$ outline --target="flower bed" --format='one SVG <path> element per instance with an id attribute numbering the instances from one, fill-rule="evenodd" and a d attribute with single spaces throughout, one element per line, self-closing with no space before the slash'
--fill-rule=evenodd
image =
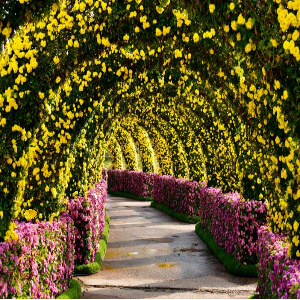
<path id="1" fill-rule="evenodd" d="M 109 232 L 109 224 L 110 220 L 108 216 L 106 216 L 106 219 L 105 226 L 102 233 L 101 234 L 98 250 L 96 253 L 94 261 L 87 264 L 79 264 L 81 265 L 76 264 L 75 267 L 74 274 L 77 275 L 89 275 L 94 274 L 100 271 L 101 269 L 102 263 L 106 253 L 107 247 L 107 243 Z"/>
<path id="2" fill-rule="evenodd" d="M 102 182 L 96 184 L 94 189 L 92 189 L 88 192 L 86 197 L 79 197 L 76 199 L 70 199 L 67 203 L 70 217 L 74 220 L 75 230 L 75 236 L 76 264 L 87 264 L 95 261 L 95 256 L 98 249 L 100 240 L 105 224 L 105 205 L 107 196 L 106 183 L 105 179 L 100 181 Z"/>
<path id="3" fill-rule="evenodd" d="M 153 174 L 140 171 L 116 170 L 107 170 L 108 176 L 107 182 L 108 186 L 108 190 L 114 192 L 123 192 L 129 194 L 135 195 L 143 198 L 152 197 L 153 178 Z"/>
<path id="4" fill-rule="evenodd" d="M 288 251 L 289 245 L 285 236 L 270 232 L 266 226 L 260 228 L 258 235 L 258 244 L 259 266 L 259 276 L 257 290 L 259 294 L 259 298 L 281 298 L 285 299 L 290 298 L 300 298 L 300 260 L 289 259 Z"/>
<path id="5" fill-rule="evenodd" d="M 155 202 L 165 205 L 169 208 L 179 213 L 182 213 L 188 216 L 192 216 L 193 217 L 198 215 L 199 207 L 196 197 L 196 192 L 199 188 L 199 184 L 194 181 L 189 181 L 186 179 L 177 179 L 172 176 L 155 174 L 153 182 L 153 198 Z"/>
<path id="6" fill-rule="evenodd" d="M 266 205 L 258 201 L 243 201 L 242 196 L 238 193 L 233 193 L 223 194 L 219 188 L 207 188 L 205 184 L 199 184 L 195 181 L 191 182 L 185 179 L 177 179 L 171 176 L 163 176 L 154 174 L 153 197 L 155 202 L 165 205 L 175 211 L 192 217 L 199 216 L 201 224 L 205 230 L 212 233 L 214 240 L 237 260 L 249 264 L 257 263 L 256 247 L 257 233 L 258 228 L 266 223 L 266 216 L 267 210 Z"/>
<path id="7" fill-rule="evenodd" d="M 250 264 L 254 264 L 258 262 L 256 245 L 257 239 L 257 233 L 260 226 L 266 224 L 267 209 L 265 204 L 261 202 L 252 200 L 250 201 L 243 201 L 242 196 L 238 193 L 233 193 L 223 194 L 219 189 L 211 188 L 201 189 L 201 187 L 197 193 L 197 201 L 199 204 L 199 210 L 200 222 L 206 231 L 211 232 L 215 241 L 224 249 L 233 256 L 236 260 Z"/>
<path id="8" fill-rule="evenodd" d="M 87 194 L 87 198 L 81 197 L 67 201 L 69 212 L 62 215 L 59 220 L 52 222 L 40 222 L 34 223 L 16 222 L 15 232 L 19 236 L 17 241 L 12 240 L 7 242 L 0 243 L 0 298 L 54 298 L 58 295 L 67 290 L 71 282 L 75 264 L 94 262 L 96 254 L 99 248 L 99 242 L 103 232 L 105 224 L 105 206 L 107 193 L 106 188 L 106 183 L 103 179 L 101 182 L 95 185 L 95 189 L 91 189 Z"/>
<path id="9" fill-rule="evenodd" d="M 15 232 L 18 234 L 19 240 L 0 243 L 0 298 L 54 298 L 68 288 L 72 278 L 72 274 L 74 269 L 75 239 L 73 220 L 67 216 L 62 216 L 59 221 L 50 222 L 26 223 L 16 223 Z"/>
<path id="10" fill-rule="evenodd" d="M 208 232 L 212 233 L 214 240 L 228 253 L 229 253 L 238 261 L 249 264 L 255 264 L 258 260 L 256 252 L 256 245 L 258 228 L 266 223 L 267 210 L 266 205 L 258 201 L 244 201 L 239 193 L 233 193 L 223 194 L 219 188 L 207 188 L 205 183 L 201 184 L 197 182 L 184 179 L 179 179 L 172 176 L 144 173 L 140 172 L 123 170 L 108 170 L 108 186 L 110 190 L 121 192 L 125 192 L 137 195 L 152 196 L 155 202 L 168 208 L 178 213 L 191 217 L 200 217 L 201 226 Z"/>

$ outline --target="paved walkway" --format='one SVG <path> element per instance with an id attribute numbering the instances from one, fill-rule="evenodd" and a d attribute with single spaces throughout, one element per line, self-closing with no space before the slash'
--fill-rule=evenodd
<path id="1" fill-rule="evenodd" d="M 223 265 L 218 262 L 194 231 L 194 225 L 182 223 L 155 209 L 150 207 L 150 203 L 132 200 L 120 197 L 109 196 L 107 206 L 108 214 L 111 218 L 110 230 L 107 253 L 100 272 L 91 276 L 79 277 L 84 291 L 83 298 L 117 299 L 122 298 L 187 298 L 191 299 L 200 298 L 247 298 L 254 293 L 256 285 L 256 279 L 234 277 L 228 273 Z"/>

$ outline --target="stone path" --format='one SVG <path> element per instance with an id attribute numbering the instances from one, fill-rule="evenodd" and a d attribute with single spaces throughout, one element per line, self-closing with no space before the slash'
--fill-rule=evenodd
<path id="1" fill-rule="evenodd" d="M 100 272 L 91 276 L 78 277 L 83 287 L 83 298 L 90 299 L 116 299 L 121 298 L 134 299 L 150 298 L 154 299 L 169 298 L 186 298 L 190 299 L 203 298 L 247 298 L 254 293 L 256 286 L 256 279 L 235 277 L 229 274 L 223 265 L 218 262 L 194 231 L 194 225 L 182 223 L 151 207 L 149 202 L 143 202 L 109 195 L 107 206 L 108 214 L 111 218 L 110 230 L 107 253 Z"/>

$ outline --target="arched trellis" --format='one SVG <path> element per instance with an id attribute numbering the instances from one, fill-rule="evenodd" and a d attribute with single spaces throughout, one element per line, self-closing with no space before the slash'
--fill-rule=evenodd
<path id="1" fill-rule="evenodd" d="M 187 124 L 188 120 L 183 118 L 182 115 L 177 112 L 175 108 L 170 106 L 166 106 L 162 104 L 158 107 L 156 109 L 155 113 L 165 122 L 169 124 L 174 128 L 184 147 L 184 148 L 189 169 L 189 179 L 193 180 L 202 181 L 207 181 L 207 176 L 205 162 L 206 161 L 202 151 L 201 145 L 192 127 Z M 147 118 L 145 117 L 152 114 L 144 103 L 145 110 L 142 114 L 143 118 Z"/>
<path id="2" fill-rule="evenodd" d="M 171 159 L 170 160 L 171 157 L 170 150 L 166 140 L 161 134 L 155 127 L 149 127 L 145 125 L 141 124 L 139 125 L 146 130 L 148 134 L 158 163 L 158 167 L 159 167 L 158 173 L 162 175 L 173 175 L 173 163 Z"/>
<path id="3" fill-rule="evenodd" d="M 157 131 L 155 127 L 148 127 L 146 128 L 141 125 L 138 125 L 138 119 L 133 115 L 129 115 L 127 116 L 123 116 L 121 120 L 126 120 L 126 122 L 134 123 L 134 126 L 138 126 L 142 130 L 146 132 L 150 139 L 150 143 L 153 148 L 155 156 L 157 160 L 159 171 L 158 169 L 158 173 L 164 175 L 173 175 L 173 164 L 170 158 L 170 154 L 169 147 L 166 141 L 162 136 L 159 131 Z M 119 125 L 120 120 L 113 122 L 116 124 L 111 126 L 109 131 L 108 138 L 115 138 L 114 134 L 115 134 L 116 129 Z M 152 157 L 152 152 L 151 155 Z"/>
<path id="4" fill-rule="evenodd" d="M 216 125 L 210 119 L 214 113 L 207 104 L 203 107 L 207 110 L 205 113 L 199 112 L 199 117 L 189 108 L 184 109 L 176 108 L 176 105 L 170 106 L 171 105 L 166 106 L 163 103 L 156 107 L 156 113 L 167 122 L 174 126 L 182 141 L 188 154 L 191 153 L 191 155 L 188 159 L 188 163 L 194 168 L 189 178 L 199 180 L 205 180 L 206 178 L 202 177 L 203 169 L 201 171 L 201 166 L 205 161 L 205 157 L 203 157 L 201 147 L 198 141 L 198 136 L 209 158 L 209 164 L 210 168 L 208 174 L 210 183 L 219 186 L 223 186 L 227 191 L 230 187 L 235 189 L 237 180 L 236 173 L 234 173 L 236 161 L 233 161 L 233 155 L 229 153 L 224 153 L 222 149 L 219 152 L 219 146 L 218 142 L 222 143 L 226 146 L 225 149 L 227 149 L 233 153 L 234 149 L 231 143 L 229 146 L 230 137 L 227 132 L 227 137 L 223 138 L 226 132 L 224 134 L 225 126 L 219 121 Z M 214 127 L 214 133 L 218 133 L 220 140 L 213 144 L 210 142 L 213 140 L 211 131 L 203 131 L 206 122 L 210 122 L 210 126 Z M 147 106 L 145 102 L 138 106 L 140 107 L 144 107 L 144 111 L 142 112 L 142 116 L 151 114 L 150 105 Z M 227 178 L 226 183 L 220 181 L 220 177 L 225 182 L 224 178 Z M 216 179 L 212 180 L 213 176 L 218 176 L 219 180 Z M 223 166 L 223 169 L 215 169 L 219 166 Z M 196 137 L 194 130 L 198 132 Z M 222 176 L 222 170 L 226 174 Z M 216 160 L 219 160 L 217 165 Z M 216 139 L 217 135 L 213 138 Z"/>
<path id="5" fill-rule="evenodd" d="M 277 15 L 278 3 L 263 2 L 254 9 L 245 6 L 245 1 L 234 1 L 236 10 L 228 10 L 228 1 L 218 2 L 215 12 L 209 12 L 208 2 L 200 6 L 197 1 L 171 3 L 152 2 L 143 10 L 138 10 L 140 3 L 132 2 L 129 13 L 122 3 L 117 0 L 101 11 L 93 5 L 76 5 L 71 1 L 62 2 L 51 10 L 51 18 L 47 15 L 43 16 L 40 23 L 26 25 L 26 29 L 18 31 L 5 47 L 1 61 L 1 85 L 5 88 L 1 92 L 1 136 L 0 143 L 1 183 L 0 187 L 1 211 L 10 211 L 4 217 L 0 230 L 3 237 L 11 219 L 20 216 L 19 208 L 24 204 L 32 206 L 46 214 L 46 220 L 54 212 L 59 212 L 60 200 L 75 168 L 70 166 L 75 150 L 74 145 L 80 146 L 78 139 L 87 140 L 87 145 L 93 146 L 91 139 L 94 133 L 82 133 L 83 129 L 104 135 L 107 121 L 118 107 L 119 99 L 124 98 L 128 104 L 132 98 L 149 97 L 155 92 L 162 98 L 194 91 L 212 95 L 206 99 L 217 97 L 213 108 L 231 104 L 234 117 L 227 119 L 225 110 L 217 116 L 225 123 L 238 120 L 241 124 L 231 124 L 229 132 L 235 141 L 236 152 L 245 157 L 239 159 L 240 170 L 250 171 L 246 165 L 250 156 L 261 176 L 264 187 L 268 187 L 272 225 L 276 230 L 290 232 L 294 237 L 291 222 L 300 217 L 297 207 L 299 167 L 299 112 L 297 101 L 297 77 L 290 66 L 297 65 L 296 56 L 283 48 L 283 42 L 291 41 L 291 32 L 281 30 Z M 279 51 L 271 51 L 264 39 L 271 34 L 278 42 Z M 268 15 L 273 22 L 268 26 L 262 26 L 259 20 L 254 19 L 257 9 L 260 16 Z M 240 14 L 252 22 L 231 27 L 229 20 L 238 20 Z M 142 30 L 135 30 L 144 14 L 148 17 Z M 243 39 L 232 40 L 232 34 L 237 30 L 241 31 Z M 160 28 L 170 26 L 170 31 L 166 32 L 152 26 L 154 18 Z M 59 191 L 55 197 L 49 190 L 49 183 Z M 79 22 L 73 22 L 78 14 L 94 18 L 84 18 Z M 89 117 L 94 109 L 98 109 L 98 119 Z M 38 204 L 45 199 L 51 200 L 43 209 Z M 92 161 L 82 157 L 82 164 Z M 114 99 L 114 105 L 109 105 L 109 99 Z M 65 174 L 62 184 L 59 174 Z M 287 215 L 293 215 L 292 220 L 288 220 Z M 131 12 L 136 12 L 137 18 L 133 17 Z M 256 172 L 247 176 L 257 176 Z M 89 153 L 82 151 L 88 157 Z"/>
<path id="6" fill-rule="evenodd" d="M 193 128 L 194 134 L 198 138 L 204 153 L 205 160 L 209 185 L 222 187 L 225 190 L 233 190 L 238 186 L 237 183 L 238 179 L 236 170 L 235 151 L 229 135 L 226 130 L 226 125 L 216 118 L 213 118 L 214 112 L 208 104 L 202 107 L 202 110 L 195 111 L 188 108 L 181 109 L 181 108 L 170 110 L 172 113 L 171 118 L 176 120 L 179 116 L 189 124 L 187 128 Z M 210 130 L 204 130 L 206 125 Z M 205 114 L 203 111 L 204 108 Z"/>
<path id="7" fill-rule="evenodd" d="M 122 151 L 120 146 L 118 142 L 114 136 L 112 136 L 109 141 L 107 145 L 107 149 L 112 162 L 112 169 L 123 169 L 122 156 Z"/>
<path id="8" fill-rule="evenodd" d="M 188 167 L 186 155 L 184 148 L 180 139 L 177 133 L 167 122 L 162 119 L 158 119 L 158 118 L 151 114 L 152 115 L 145 116 L 144 120 L 138 119 L 138 123 L 147 130 L 151 127 L 155 128 L 163 135 L 166 140 L 171 156 L 171 160 L 173 163 L 173 172 L 176 177 L 188 177 Z M 119 138 L 122 138 L 120 134 L 116 137 L 119 142 Z M 123 152 L 124 158 L 126 153 Z M 131 155 L 131 152 L 128 153 Z M 115 131 L 118 132 L 120 131 Z"/>
<path id="9" fill-rule="evenodd" d="M 134 142 L 130 134 L 123 127 L 119 126 L 115 132 L 114 135 L 115 138 L 118 142 L 121 148 L 123 156 L 125 161 L 125 165 L 126 169 L 135 171 L 138 170 L 138 161 L 136 149 Z"/>
<path id="10" fill-rule="evenodd" d="M 214 186 L 219 186 L 226 191 L 234 189 L 240 188 L 237 173 L 236 151 L 229 131 L 226 125 L 218 118 L 210 105 L 202 99 L 196 103 L 194 102 L 193 107 L 185 106 L 183 108 L 178 99 L 173 101 L 161 99 L 160 104 L 155 106 L 155 113 L 160 115 L 168 122 L 172 121 L 172 126 L 175 126 L 183 141 L 189 136 L 198 139 L 205 152 L 205 157 L 201 155 L 202 151 L 199 147 L 196 151 L 195 147 L 190 152 L 194 154 L 199 152 L 199 158 L 193 166 L 193 159 L 188 160 L 193 167 L 196 175 L 201 169 L 201 163 L 207 161 L 209 183 Z M 140 115 L 147 114 L 152 111 L 154 101 L 149 103 L 139 98 L 137 107 L 139 111 L 135 113 Z M 178 122 L 181 120 L 186 125 L 185 132 L 183 130 Z M 185 146 L 187 153 L 191 145 L 186 139 Z M 190 178 L 200 179 L 202 177 L 198 175 L 196 176 L 190 176 Z M 197 131 L 197 136 L 193 133 Z M 175 118 L 174 114 L 178 115 Z"/>
<path id="11" fill-rule="evenodd" d="M 139 119 L 139 124 L 147 129 L 150 127 L 155 127 L 162 135 L 165 139 L 168 145 L 172 162 L 173 162 L 173 170 L 174 176 L 181 178 L 188 178 L 189 171 L 188 166 L 186 153 L 183 145 L 177 133 L 172 126 L 170 126 L 167 122 L 162 119 L 160 119 L 156 116 L 152 115 L 146 115 L 143 119 Z"/>
<path id="12" fill-rule="evenodd" d="M 127 118 L 121 120 L 121 126 L 130 133 L 132 137 L 134 140 L 135 144 L 138 149 L 140 158 L 141 159 L 142 169 L 145 172 L 154 172 L 154 167 L 155 169 L 154 162 L 155 158 L 154 157 L 154 152 L 151 143 L 150 139 L 145 129 L 144 129 L 136 124 L 138 123 L 133 119 L 134 120 Z"/>
<path id="13" fill-rule="evenodd" d="M 152 127 L 154 128 L 147 128 L 147 132 L 150 138 L 151 144 L 153 148 L 156 160 L 157 160 L 158 166 L 158 173 L 162 175 L 173 175 L 173 163 L 170 158 L 171 156 L 169 147 L 165 139 L 156 128 Z"/>

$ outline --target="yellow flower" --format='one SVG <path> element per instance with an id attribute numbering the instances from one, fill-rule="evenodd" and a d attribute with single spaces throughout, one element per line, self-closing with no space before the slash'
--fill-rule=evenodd
<path id="1" fill-rule="evenodd" d="M 198 33 L 195 33 L 193 36 L 193 40 L 196 44 L 199 40 L 199 37 Z"/>
<path id="2" fill-rule="evenodd" d="M 277 80 L 274 81 L 274 86 L 275 90 L 280 89 L 281 84 L 279 84 L 281 83 Z"/>
<path id="3" fill-rule="evenodd" d="M 31 209 L 27 210 L 26 210 L 24 215 L 25 217 L 28 221 L 34 219 L 36 217 L 37 213 L 35 210 Z"/>
<path id="4" fill-rule="evenodd" d="M 54 63 L 57 64 L 58 64 L 60 60 L 56 55 L 53 59 Z"/>
<path id="5" fill-rule="evenodd" d="M 255 23 L 253 23 L 251 18 L 249 18 L 246 24 L 245 24 L 247 28 L 248 29 L 252 29 L 252 28 L 254 24 Z"/>
<path id="6" fill-rule="evenodd" d="M 127 33 L 123 38 L 124 41 L 128 41 L 129 39 L 129 35 Z"/>
<path id="7" fill-rule="evenodd" d="M 270 39 L 270 41 L 273 47 L 276 48 L 278 45 L 276 40 L 272 39 Z"/>
<path id="8" fill-rule="evenodd" d="M 237 25 L 236 21 L 232 21 L 231 24 L 232 29 L 235 31 L 237 30 Z"/>
<path id="9" fill-rule="evenodd" d="M 287 179 L 287 173 L 286 169 L 282 169 L 281 174 L 281 178 L 286 179 Z"/>
<path id="10" fill-rule="evenodd" d="M 161 36 L 162 33 L 160 29 L 158 28 L 156 28 L 156 36 Z"/>
<path id="11" fill-rule="evenodd" d="M 44 93 L 40 92 L 39 91 L 39 95 L 40 99 L 44 99 Z"/>
<path id="12" fill-rule="evenodd" d="M 210 14 L 211 13 L 213 13 L 215 9 L 215 5 L 214 4 L 210 4 L 209 7 Z"/>
<path id="13" fill-rule="evenodd" d="M 248 53 L 251 51 L 251 44 L 248 43 L 245 48 L 245 52 Z"/>
<path id="14" fill-rule="evenodd" d="M 171 27 L 169 26 L 167 27 L 163 26 L 163 34 L 164 36 L 168 34 L 170 31 Z"/>
<path id="15" fill-rule="evenodd" d="M 83 12 L 85 10 L 86 6 L 87 5 L 83 2 L 81 2 L 80 5 L 80 12 Z"/>
<path id="16" fill-rule="evenodd" d="M 232 1 L 229 6 L 230 10 L 234 10 L 235 6 L 235 5 Z"/>
<path id="17" fill-rule="evenodd" d="M 294 225 L 293 223 L 293 228 L 296 233 L 299 227 L 299 223 L 295 220 Z"/>
<path id="18" fill-rule="evenodd" d="M 56 197 L 57 193 L 56 189 L 53 187 L 51 189 L 52 194 L 54 198 Z"/>
<path id="19" fill-rule="evenodd" d="M 292 35 L 292 38 L 295 42 L 299 37 L 299 31 L 297 30 L 295 30 Z"/>
<path id="20" fill-rule="evenodd" d="M 12 31 L 12 28 L 8 27 L 6 27 L 2 30 L 2 34 L 5 36 L 7 37 L 5 38 L 9 38 L 9 37 Z"/>
<path id="21" fill-rule="evenodd" d="M 161 14 L 164 10 L 164 8 L 162 7 L 156 6 L 156 9 L 159 14 Z"/>
<path id="22" fill-rule="evenodd" d="M 224 30 L 225 32 L 229 32 L 230 28 L 228 25 L 224 25 Z"/>
<path id="23" fill-rule="evenodd" d="M 242 14 L 239 14 L 238 18 L 237 23 L 242 25 L 245 24 L 245 19 Z"/>
<path id="24" fill-rule="evenodd" d="M 283 99 L 285 99 L 285 101 L 288 97 L 288 92 L 285 90 L 283 93 Z"/>

